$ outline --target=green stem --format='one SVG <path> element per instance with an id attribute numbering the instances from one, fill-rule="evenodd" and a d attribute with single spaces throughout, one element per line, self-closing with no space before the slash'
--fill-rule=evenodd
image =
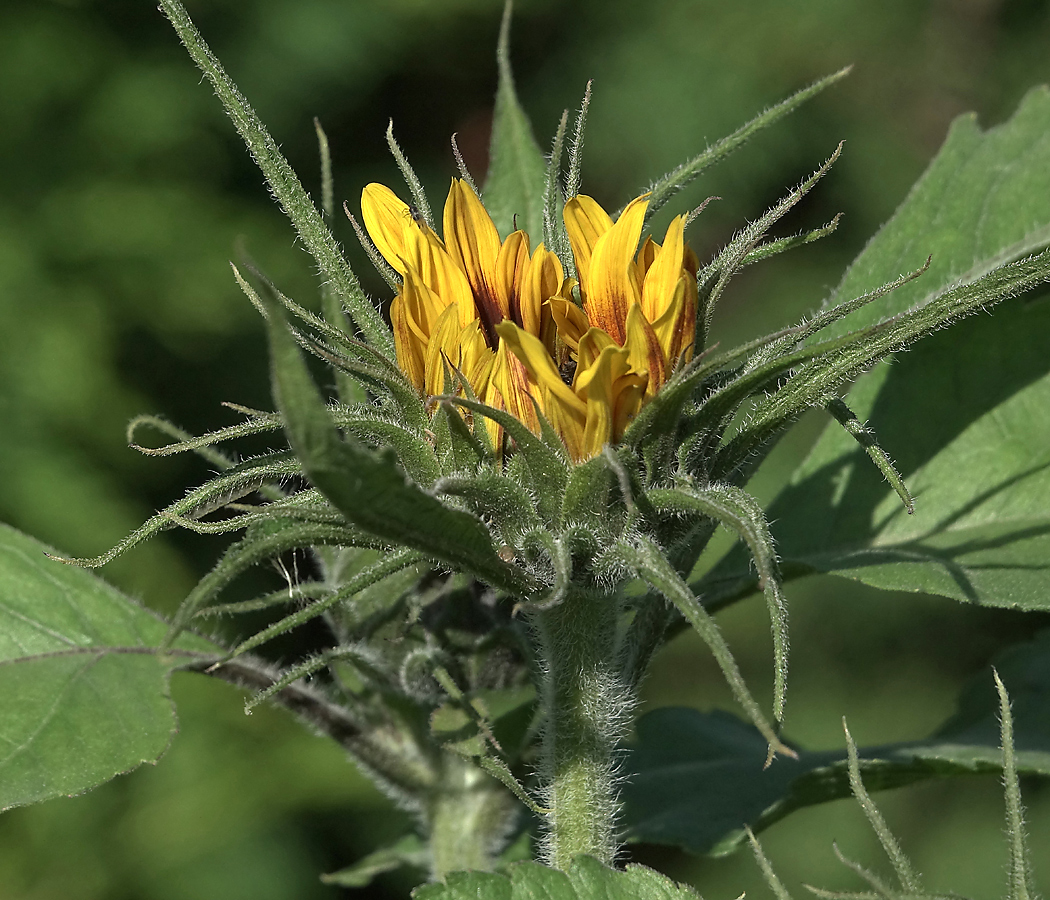
<path id="1" fill-rule="evenodd" d="M 535 615 L 545 673 L 544 696 L 547 714 L 541 765 L 549 811 L 544 849 L 545 862 L 554 867 L 565 870 L 577 854 L 588 854 L 611 866 L 618 846 L 617 827 L 619 811 L 616 751 L 635 699 L 621 674 L 618 623 L 620 604 L 616 594 L 573 584 L 562 604 Z"/>
<path id="2" fill-rule="evenodd" d="M 432 865 L 431 879 L 440 880 L 450 872 L 470 870 L 491 871 L 519 813 L 519 804 L 508 790 L 470 761 L 451 754 L 445 754 L 439 788 L 429 795 L 426 809 Z"/>

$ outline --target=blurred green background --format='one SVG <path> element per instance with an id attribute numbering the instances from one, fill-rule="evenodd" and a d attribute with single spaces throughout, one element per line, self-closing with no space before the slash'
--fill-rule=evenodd
<path id="1" fill-rule="evenodd" d="M 2 0 L 0 27 L 0 518 L 75 555 L 100 553 L 207 471 L 191 459 L 148 460 L 127 449 L 123 427 L 137 413 L 162 413 L 195 433 L 236 420 L 221 402 L 270 405 L 261 324 L 232 281 L 227 263 L 240 239 L 287 293 L 304 301 L 317 293 L 311 269 L 219 106 L 149 0 Z M 615 209 L 653 179 L 781 97 L 844 64 L 856 64 L 852 76 L 693 186 L 681 207 L 722 196 L 693 226 L 689 240 L 703 258 L 821 162 L 844 137 L 845 155 L 814 195 L 782 227 L 781 234 L 847 214 L 834 237 L 745 273 L 725 300 L 716 325 L 724 342 L 789 322 L 820 302 L 871 233 L 888 217 L 938 147 L 953 116 L 973 108 L 986 126 L 1007 117 L 1029 86 L 1050 79 L 1050 2 L 1042 0 L 606 0 L 519 0 L 512 46 L 520 93 L 545 146 L 563 108 L 575 108 L 590 77 L 595 90 L 585 152 L 584 190 Z M 0 815 L 0 898 L 84 900 L 276 900 L 339 896 L 316 879 L 396 835 L 406 822 L 346 764 L 339 752 L 272 710 L 245 719 L 237 693 L 200 677 L 178 676 L 172 684 L 183 727 L 167 758 L 83 796 Z M 439 206 L 454 168 L 448 138 L 454 131 L 476 177 L 483 176 L 495 78 L 493 50 L 502 6 L 496 0 L 197 0 L 189 11 L 315 195 L 319 180 L 312 117 L 319 116 L 333 144 L 337 198 L 357 210 L 360 187 L 372 179 L 399 186 L 382 137 L 388 118 Z M 951 712 L 958 685 L 999 649 L 1048 624 L 1044 618 L 962 607 L 945 600 L 879 593 L 842 580 L 792 585 L 794 662 L 787 734 L 812 747 L 840 746 L 842 714 L 862 744 L 923 736 Z M 994 777 L 883 793 L 880 803 L 931 886 L 991 900 L 1005 882 L 1001 791 Z M 767 832 L 763 841 L 789 886 L 860 887 L 831 855 L 832 839 L 849 855 L 883 867 L 856 805 L 842 801 L 793 815 Z M 106 568 L 104 575 L 157 608 L 169 610 L 220 551 L 217 540 L 171 533 Z M 714 666 L 698 644 L 685 636 L 670 645 L 645 689 L 645 702 L 733 708 Z M 665 848 L 633 847 L 631 856 L 693 883 L 709 898 L 765 895 L 750 857 L 695 861 Z M 726 631 L 756 689 L 768 685 L 771 654 L 762 604 L 745 603 L 722 614 Z M 1050 891 L 1050 790 L 1025 783 L 1039 884 Z M 823 424 L 807 418 L 760 474 L 757 489 L 767 499 Z M 387 296 L 354 245 L 350 255 L 373 296 Z M 407 884 L 390 877 L 373 894 L 403 895 Z M 349 246 L 353 235 L 340 215 L 333 228 Z"/>

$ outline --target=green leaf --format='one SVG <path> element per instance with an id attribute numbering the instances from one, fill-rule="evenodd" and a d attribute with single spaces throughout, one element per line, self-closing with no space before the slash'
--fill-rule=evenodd
<path id="1" fill-rule="evenodd" d="M 724 855 L 746 840 L 746 826 L 758 832 L 796 809 L 851 795 L 846 751 L 800 752 L 797 760 L 779 757 L 765 770 L 766 740 L 755 728 L 722 711 L 705 714 L 689 709 L 667 707 L 644 715 L 637 723 L 637 741 L 625 768 L 632 773 L 624 789 L 626 823 L 634 840 L 677 845 L 696 853 Z M 960 696 L 958 711 L 928 739 L 859 749 L 859 766 L 868 790 L 896 787 L 928 778 L 1001 771 L 999 700 L 991 674 L 987 669 L 971 681 Z M 1050 630 L 1034 640 L 1006 651 L 995 663 L 1013 703 L 1015 758 L 1018 773 L 1050 775 Z"/>
<path id="2" fill-rule="evenodd" d="M 915 497 L 915 515 L 907 516 L 888 485 L 854 440 L 833 422 L 769 511 L 786 575 L 826 571 L 884 588 L 928 592 L 988 605 L 1050 609 L 1050 362 L 1045 337 L 1050 331 L 1050 305 L 1032 295 L 1002 303 L 990 317 L 977 317 L 926 339 L 890 366 L 883 365 L 857 383 L 848 405 L 873 430 Z M 1050 234 L 1050 91 L 1032 90 L 1010 121 L 982 133 L 972 115 L 957 119 L 941 152 L 892 220 L 880 231 L 849 271 L 833 300 L 859 295 L 932 257 L 928 273 L 850 314 L 821 333 L 821 339 L 861 327 L 913 306 L 952 283 L 977 278 L 997 265 L 1045 247 Z M 754 578 L 746 572 L 746 555 L 738 550 L 721 563 L 701 587 L 714 602 L 754 590 Z"/>
<path id="3" fill-rule="evenodd" d="M 336 872 L 322 875 L 320 880 L 324 883 L 349 888 L 360 888 L 369 885 L 378 875 L 404 867 L 425 870 L 430 866 L 429 850 L 417 835 L 407 835 L 392 845 L 378 849 L 349 866 Z"/>
<path id="4" fill-rule="evenodd" d="M 0 810 L 85 791 L 142 764 L 157 760 L 166 750 L 177 728 L 167 684 L 171 671 L 189 658 L 217 656 L 222 650 L 195 635 L 185 634 L 166 655 L 156 651 L 168 628 L 161 619 L 87 571 L 46 558 L 55 551 L 6 525 L 0 525 Z"/>
<path id="5" fill-rule="evenodd" d="M 434 483 L 434 493 L 461 497 L 475 514 L 491 523 L 506 542 L 535 527 L 542 527 L 532 499 L 522 486 L 510 478 L 490 468 L 469 476 L 449 475 Z"/>
<path id="6" fill-rule="evenodd" d="M 490 166 L 483 189 L 484 203 L 501 236 L 505 237 L 515 229 L 515 215 L 518 219 L 517 227 L 526 230 L 534 247 L 543 239 L 543 221 L 546 167 L 542 152 L 534 136 L 531 124 L 517 98 L 509 55 L 509 39 L 512 3 L 506 2 L 497 51 L 499 75 L 490 150 Z"/>
<path id="7" fill-rule="evenodd" d="M 388 451 L 372 452 L 351 438 L 341 438 L 274 301 L 269 303 L 268 316 L 275 400 L 282 412 L 289 440 L 308 478 L 352 524 L 383 539 L 418 550 L 438 560 L 475 574 L 495 586 L 516 594 L 528 592 L 529 583 L 524 573 L 500 560 L 484 524 L 470 514 L 449 508 L 408 480 Z"/>
<path id="8" fill-rule="evenodd" d="M 448 875 L 443 883 L 426 885 L 418 888 L 412 894 L 414 900 L 561 900 L 697 900 L 699 895 L 690 887 L 676 883 L 657 872 L 641 865 L 628 865 L 623 872 L 607 868 L 591 857 L 581 856 L 575 859 L 566 873 L 531 862 L 523 862 L 510 865 L 507 876 L 476 872 L 459 872 Z"/>

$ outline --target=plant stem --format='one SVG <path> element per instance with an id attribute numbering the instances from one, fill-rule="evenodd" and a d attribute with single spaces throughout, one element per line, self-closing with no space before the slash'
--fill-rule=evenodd
<path id="1" fill-rule="evenodd" d="M 617 822 L 619 813 L 616 750 L 635 698 L 621 675 L 618 623 L 620 603 L 616 594 L 579 585 L 571 587 L 563 603 L 535 615 L 545 673 L 544 696 L 547 713 L 541 767 L 549 810 L 544 848 L 544 860 L 553 867 L 566 870 L 574 857 L 586 853 L 611 866 L 617 849 Z"/>
<path id="2" fill-rule="evenodd" d="M 519 813 L 519 804 L 509 791 L 470 761 L 451 754 L 445 754 L 439 788 L 430 794 L 426 809 L 432 865 L 431 878 L 438 881 L 451 871 L 475 870 L 491 871 Z"/>

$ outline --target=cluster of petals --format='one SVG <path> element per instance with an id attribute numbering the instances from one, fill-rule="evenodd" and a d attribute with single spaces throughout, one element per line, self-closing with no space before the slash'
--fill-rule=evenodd
<path id="1" fill-rule="evenodd" d="M 639 246 L 649 195 L 634 199 L 614 221 L 595 200 L 581 194 L 567 201 L 563 216 L 579 281 L 566 277 L 560 258 L 541 243 L 532 251 L 525 231 L 516 230 L 503 241 L 479 198 L 465 181 L 453 180 L 443 213 L 443 240 L 386 186 L 372 183 L 362 191 L 362 216 L 373 243 L 403 281 L 390 309 L 398 363 L 423 396 L 441 395 L 455 387 L 445 383 L 449 372 L 460 372 L 479 401 L 508 412 L 539 434 L 541 413 L 551 424 L 576 462 L 586 460 L 620 439 L 628 423 L 682 362 L 691 357 L 696 314 L 696 257 L 683 241 L 684 217 L 673 219 L 660 246 L 649 237 Z M 500 429 L 489 426 L 497 440 Z"/>

